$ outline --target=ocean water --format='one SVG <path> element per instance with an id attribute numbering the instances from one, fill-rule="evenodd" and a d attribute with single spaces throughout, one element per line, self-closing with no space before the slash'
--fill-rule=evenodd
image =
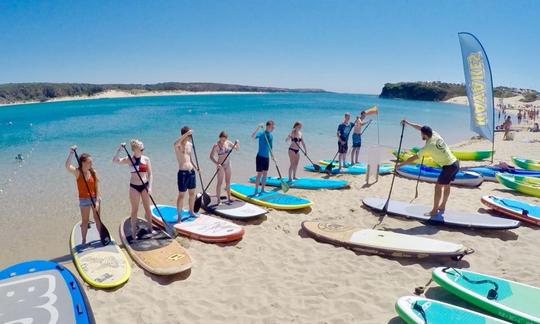
<path id="1" fill-rule="evenodd" d="M 119 144 L 136 137 L 145 143 L 145 152 L 152 160 L 154 175 L 154 197 L 159 203 L 174 203 L 176 195 L 176 162 L 172 145 L 184 124 L 193 127 L 196 148 L 206 183 L 216 169 L 208 159 L 210 149 L 221 130 L 226 130 L 231 140 L 240 139 L 240 151 L 231 156 L 233 167 L 233 182 L 245 182 L 254 172 L 257 143 L 249 137 L 256 125 L 270 119 L 276 122 L 274 138 L 275 153 L 283 175 L 287 173 L 288 159 L 285 138 L 296 120 L 302 120 L 304 136 L 311 158 L 315 161 L 333 156 L 337 150 L 335 132 L 346 111 L 356 116 L 363 109 L 377 104 L 380 113 L 364 134 L 363 143 L 367 146 L 379 143 L 389 149 L 398 146 L 401 129 L 399 122 L 404 117 L 420 123 L 430 125 L 450 143 L 470 138 L 468 107 L 458 105 L 428 102 L 380 99 L 375 95 L 325 94 L 284 94 L 196 95 L 125 98 L 56 102 L 0 107 L 0 210 L 1 245 L 6 252 L 0 256 L 0 267 L 5 262 L 41 256 L 37 253 L 17 253 L 17 244 L 30 235 L 41 241 L 51 245 L 41 257 L 56 257 L 68 252 L 66 244 L 72 226 L 79 217 L 75 184 L 72 176 L 65 171 L 64 164 L 70 145 L 79 145 L 79 153 L 88 152 L 94 156 L 94 164 L 101 178 L 103 197 L 103 214 L 115 224 L 128 215 L 129 207 L 127 198 L 129 173 L 127 168 L 111 164 L 111 159 Z M 403 140 L 405 146 L 422 145 L 419 134 L 407 127 Z M 18 153 L 26 159 L 22 164 L 14 159 Z M 270 174 L 277 174 L 272 165 Z M 301 165 L 308 162 L 303 158 Z M 56 240 L 62 243 L 49 243 Z"/>

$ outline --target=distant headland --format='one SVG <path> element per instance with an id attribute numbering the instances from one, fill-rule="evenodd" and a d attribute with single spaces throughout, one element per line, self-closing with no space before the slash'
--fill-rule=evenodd
<path id="1" fill-rule="evenodd" d="M 16 83 L 0 84 L 0 104 L 11 104 L 54 101 L 88 99 L 140 96 L 171 95 L 206 93 L 283 93 L 287 92 L 302 93 L 320 93 L 328 91 L 320 89 L 297 89 L 269 87 L 214 83 L 195 83 L 165 82 L 167 83 L 145 84 L 98 84 L 76 83 Z"/>
<path id="2" fill-rule="evenodd" d="M 379 96 L 381 98 L 390 98 L 414 100 L 433 101 L 447 101 L 453 98 L 466 96 L 466 92 L 464 84 L 454 83 L 437 82 L 412 82 L 386 83 L 383 88 Z M 494 95 L 498 98 L 509 98 L 519 96 L 523 96 L 518 101 L 525 103 L 535 102 L 540 99 L 540 92 L 530 89 L 525 89 L 506 87 L 501 86 L 494 88 Z"/>

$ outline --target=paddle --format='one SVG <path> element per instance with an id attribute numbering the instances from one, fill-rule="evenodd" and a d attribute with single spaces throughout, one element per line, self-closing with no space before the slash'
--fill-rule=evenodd
<path id="1" fill-rule="evenodd" d="M 211 201 L 210 197 L 206 192 L 209 187 L 215 178 L 219 171 L 219 169 L 215 171 L 215 172 L 210 180 L 207 184 L 203 191 L 202 195 L 197 195 L 195 202 L 195 206 L 201 206 L 201 202 L 203 207 L 205 207 L 209 205 Z M 227 160 L 229 156 L 235 148 L 238 142 L 239 141 L 235 141 L 233 146 L 227 154 L 224 159 L 219 165 L 222 166 Z"/>
<path id="2" fill-rule="evenodd" d="M 319 165 L 314 163 L 309 157 L 305 151 L 299 146 L 301 145 L 297 145 L 300 150 L 304 155 L 312 164 L 315 171 L 320 171 L 320 167 Z"/>
<path id="3" fill-rule="evenodd" d="M 399 157 L 401 152 L 403 136 L 405 127 L 405 123 L 402 123 L 402 127 L 399 145 L 398 149 L 396 162 L 390 188 L 387 200 L 382 210 L 382 212 L 385 216 L 387 214 L 389 202 L 390 200 L 393 187 L 396 174 L 397 166 L 399 162 Z"/>
<path id="4" fill-rule="evenodd" d="M 269 151 L 272 159 L 276 167 L 278 175 L 279 175 L 279 179 L 281 183 L 281 188 L 284 193 L 288 191 L 289 189 L 289 185 L 284 181 L 277 163 L 273 154 L 273 152 L 268 139 L 266 132 L 265 130 L 264 133 L 263 133 L 268 146 Z"/>
<path id="5" fill-rule="evenodd" d="M 203 202 L 206 207 L 209 203 L 210 205 L 211 200 L 210 196 L 206 193 L 206 189 L 203 182 L 202 176 L 200 171 L 200 167 L 198 159 L 194 142 L 193 137 L 191 134 L 191 139 L 193 147 L 194 157 L 195 155 L 195 161 L 197 165 L 199 179 L 201 184 L 201 187 L 203 191 L 202 196 L 202 204 Z M 194 206 L 194 212 L 196 213 L 200 210 L 201 206 L 201 199 L 197 199 L 198 198 L 198 196 L 195 201 Z"/>
<path id="6" fill-rule="evenodd" d="M 178 235 L 174 227 L 165 220 L 152 196 L 149 192 L 147 186 L 144 186 L 144 187 L 150 198 L 162 221 L 163 222 L 165 231 L 169 237 L 174 238 Z M 133 167 L 141 182 L 142 183 L 144 184 L 142 177 L 139 172 L 138 168 L 136 167 L 131 155 L 130 154 L 125 145 L 122 145 Z"/>
<path id="7" fill-rule="evenodd" d="M 82 165 L 80 164 L 79 157 L 75 148 L 73 151 L 79 167 L 79 169 L 84 181 L 88 192 L 90 196 L 90 199 L 94 210 L 101 224 L 101 227 L 99 231 L 101 244 L 105 246 L 109 244 L 111 240 L 109 231 L 108 230 L 104 224 L 101 217 L 99 212 L 96 207 L 96 205 L 94 199 L 90 193 L 90 188 L 88 183 L 82 170 Z"/>
<path id="8" fill-rule="evenodd" d="M 419 182 L 421 175 L 424 160 L 424 156 L 423 155 L 421 162 L 419 172 L 417 179 L 416 187 L 415 192 L 415 197 L 409 202 L 411 203 L 416 199 L 418 198 L 418 190 Z M 398 159 L 399 161 L 399 158 Z"/>

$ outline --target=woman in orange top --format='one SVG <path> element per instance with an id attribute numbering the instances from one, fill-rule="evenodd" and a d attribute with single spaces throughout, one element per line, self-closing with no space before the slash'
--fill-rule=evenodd
<path id="1" fill-rule="evenodd" d="M 98 231 L 101 231 L 101 222 L 98 215 L 100 208 L 101 198 L 99 188 L 99 180 L 96 172 L 92 167 L 92 159 L 90 155 L 86 153 L 84 153 L 79 156 L 78 167 L 73 166 L 71 163 L 72 158 L 77 147 L 76 144 L 70 148 L 70 151 L 65 163 L 65 166 L 68 171 L 75 176 L 79 198 L 79 204 L 82 219 L 81 223 L 82 245 L 86 244 L 86 238 L 89 221 L 90 210 L 92 207 L 94 220 Z M 93 208 L 92 199 L 95 205 L 95 209 Z M 88 188 L 85 182 L 85 178 L 88 184 Z"/>

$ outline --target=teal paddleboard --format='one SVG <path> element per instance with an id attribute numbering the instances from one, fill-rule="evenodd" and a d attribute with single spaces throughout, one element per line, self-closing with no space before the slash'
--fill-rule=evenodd
<path id="1" fill-rule="evenodd" d="M 336 167 L 332 168 L 332 174 L 350 174 L 354 175 L 365 174 L 367 171 L 367 164 L 363 163 L 359 163 L 349 167 L 344 167 L 340 169 Z M 384 164 L 379 166 L 379 174 L 387 174 L 392 173 L 394 166 L 391 164 Z M 312 172 L 320 172 L 325 173 L 326 166 L 321 166 L 320 171 L 315 170 L 312 164 L 304 165 L 304 170 Z"/>
<path id="2" fill-rule="evenodd" d="M 233 183 L 231 186 L 231 193 L 236 197 L 245 201 L 263 206 L 277 209 L 290 210 L 306 208 L 312 205 L 312 201 L 299 197 L 282 193 L 277 189 L 261 193 L 255 194 L 255 186 L 246 184 Z"/>
<path id="3" fill-rule="evenodd" d="M 405 296 L 398 299 L 395 305 L 396 312 L 407 324 L 438 324 L 455 323 L 482 324 L 509 323 L 504 321 L 457 306 L 442 302 L 417 296 Z"/>
<path id="4" fill-rule="evenodd" d="M 497 316 L 516 323 L 540 323 L 540 288 L 488 275 L 473 272 L 461 269 L 446 268 L 440 267 L 433 270 L 432 277 L 441 287 L 470 303 L 484 310 Z"/>
<path id="5" fill-rule="evenodd" d="M 315 190 L 320 189 L 340 189 L 349 187 L 349 182 L 344 180 L 323 179 L 317 178 L 299 178 L 295 180 L 290 181 L 287 177 L 281 179 L 286 182 L 290 188 L 307 189 Z M 276 177 L 266 177 L 266 184 L 270 186 L 279 187 L 281 186 L 281 182 L 280 178 Z M 252 176 L 249 180 L 251 183 L 255 183 L 256 177 Z"/>

